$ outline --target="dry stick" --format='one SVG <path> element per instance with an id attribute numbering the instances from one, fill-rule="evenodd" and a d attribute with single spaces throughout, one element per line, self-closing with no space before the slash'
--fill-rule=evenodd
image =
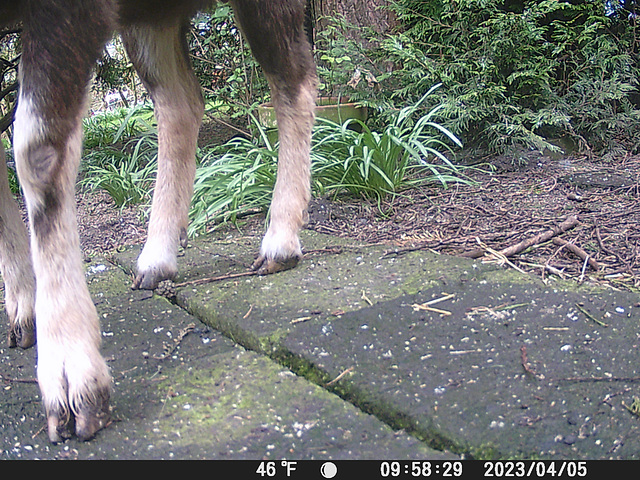
<path id="1" fill-rule="evenodd" d="M 219 276 L 197 279 L 175 284 L 174 287 L 177 288 L 189 286 L 194 286 L 242 277 L 250 276 L 261 275 L 258 271 L 246 271 L 248 272 L 235 273 L 231 273 Z M 374 244 L 370 244 L 351 246 L 352 245 L 336 246 L 331 246 L 321 249 L 305 251 L 304 255 L 317 254 L 322 254 L 326 253 L 333 254 L 340 254 L 345 249 L 359 249 L 364 247 L 380 245 L 375 243 Z"/>
<path id="2" fill-rule="evenodd" d="M 564 247 L 579 257 L 590 265 L 592 269 L 597 271 L 599 269 L 599 265 L 596 260 L 583 250 L 579 247 L 563 239 L 559 238 L 554 238 L 553 243 L 559 246 L 563 246 Z"/>
<path id="3" fill-rule="evenodd" d="M 596 225 L 595 230 L 596 238 L 600 248 L 605 254 L 611 254 L 611 252 L 605 247 L 601 236 L 599 227 L 597 226 Z"/>
<path id="4" fill-rule="evenodd" d="M 577 216 L 571 216 L 556 227 L 530 238 L 524 240 L 516 244 L 499 251 L 500 254 L 506 257 L 512 256 L 521 252 L 534 245 L 547 241 L 555 236 L 560 234 L 576 226 L 579 222 Z M 485 249 L 480 248 L 462 254 L 462 256 L 473 258 L 478 258 L 482 256 L 486 253 Z"/>
<path id="5" fill-rule="evenodd" d="M 533 237 L 524 240 L 513 246 L 500 250 L 501 254 L 507 257 L 517 254 L 536 244 L 542 243 L 576 226 L 579 222 L 577 216 L 571 216 L 556 227 Z"/>
<path id="6" fill-rule="evenodd" d="M 163 347 L 163 353 L 157 356 L 153 356 L 153 358 L 159 360 L 163 360 L 167 358 L 177 349 L 179 345 L 185 337 L 195 329 L 195 325 L 196 324 L 192 323 L 180 331 L 177 337 L 173 340 L 173 344 L 165 344 Z"/>
<path id="7" fill-rule="evenodd" d="M 337 377 L 325 384 L 325 386 L 330 386 L 336 383 L 337 382 L 346 375 L 354 370 L 354 367 L 349 367 L 337 376 Z"/>
<path id="8" fill-rule="evenodd" d="M 6 383 L 38 383 L 37 379 L 33 378 L 24 379 L 18 378 L 13 378 L 7 377 L 2 374 L 0 374 L 0 380 L 1 380 Z"/>
<path id="9" fill-rule="evenodd" d="M 530 363 L 528 357 L 526 346 L 521 346 L 521 363 L 525 371 L 535 377 L 539 379 L 544 379 L 544 375 L 538 373 L 532 368 Z"/>
<path id="10" fill-rule="evenodd" d="M 606 254 L 615 256 L 620 265 L 624 266 L 627 270 L 631 270 L 625 260 L 621 258 L 621 257 L 616 251 L 612 251 L 605 247 L 603 240 L 601 236 L 599 226 L 595 226 L 595 232 L 597 241 L 602 252 Z"/>
<path id="11" fill-rule="evenodd" d="M 258 271 L 248 271 L 250 272 L 245 272 L 233 274 L 228 274 L 215 277 L 210 277 L 188 281 L 176 284 L 173 286 L 176 288 L 188 286 L 194 286 L 224 280 L 248 276 L 258 275 Z"/>
<path id="12" fill-rule="evenodd" d="M 575 304 L 575 307 L 580 311 L 588 318 L 599 325 L 604 327 L 608 327 L 609 326 L 605 323 L 599 320 L 578 304 Z"/>
<path id="13" fill-rule="evenodd" d="M 522 273 L 526 273 L 524 271 L 508 260 L 506 256 L 500 252 L 498 252 L 485 245 L 481 242 L 479 238 L 476 238 L 477 242 L 484 248 L 486 252 L 492 255 L 500 262 L 508 264 L 509 266 Z"/>

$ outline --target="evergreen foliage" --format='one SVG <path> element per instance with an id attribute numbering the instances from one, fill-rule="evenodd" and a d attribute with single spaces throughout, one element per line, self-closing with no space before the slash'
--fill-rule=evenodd
<path id="1" fill-rule="evenodd" d="M 568 136 L 583 149 L 610 153 L 637 152 L 639 144 L 640 111 L 638 107 L 638 46 L 636 24 L 636 1 L 578 0 L 398 0 L 392 3 L 402 26 L 402 31 L 383 40 L 377 53 L 397 65 L 393 71 L 382 77 L 388 100 L 395 101 L 415 98 L 436 82 L 444 83 L 446 125 L 462 138 L 466 145 L 481 147 L 492 153 L 515 153 L 523 147 L 541 149 L 549 146 L 547 138 Z"/>

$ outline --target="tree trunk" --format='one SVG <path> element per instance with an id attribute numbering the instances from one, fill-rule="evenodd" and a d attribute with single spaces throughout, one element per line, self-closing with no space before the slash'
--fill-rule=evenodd
<path id="1" fill-rule="evenodd" d="M 391 0 L 309 0 L 312 17 L 314 21 L 316 30 L 322 29 L 331 19 L 337 16 L 343 16 L 349 23 L 358 27 L 370 27 L 378 34 L 383 35 L 389 32 L 397 23 L 394 14 L 387 8 Z M 352 33 L 354 39 L 363 40 L 358 35 L 358 31 L 354 30 Z"/>

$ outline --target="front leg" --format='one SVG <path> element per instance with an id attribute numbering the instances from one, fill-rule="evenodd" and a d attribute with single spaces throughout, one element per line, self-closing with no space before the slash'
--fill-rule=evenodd
<path id="1" fill-rule="evenodd" d="M 75 174 L 80 156 L 81 142 L 81 124 L 79 120 L 72 134 L 58 148 L 57 143 L 34 135 L 36 124 L 41 132 L 47 130 L 34 105 L 33 95 L 21 91 L 16 117 L 14 145 L 19 176 L 25 193 L 31 229 L 31 245 L 36 282 L 35 312 L 37 320 L 38 381 L 48 422 L 50 439 L 55 442 L 60 441 L 75 432 L 81 440 L 90 438 L 104 425 L 108 412 L 108 401 L 111 381 L 107 366 L 99 351 L 101 337 L 97 314 L 86 284 L 79 245 L 74 196 Z"/>
<path id="2" fill-rule="evenodd" d="M 271 2 L 250 2 L 231 0 L 236 16 L 256 58 L 264 70 L 270 85 L 272 99 L 276 112 L 280 144 L 277 178 L 270 210 L 269 226 L 262 242 L 259 256 L 252 268 L 260 273 L 272 273 L 294 267 L 303 256 L 298 234 L 307 219 L 307 208 L 310 197 L 310 151 L 311 133 L 314 121 L 316 90 L 316 71 L 311 49 L 304 27 L 306 1 L 298 0 L 285 1 L 286 7 L 275 8 Z"/>
<path id="3" fill-rule="evenodd" d="M 7 315 L 9 319 L 9 334 L 8 343 L 9 347 L 29 348 L 35 343 L 34 305 L 35 301 L 35 278 L 30 255 L 28 234 L 17 205 L 10 191 L 6 169 L 4 148 L 0 144 L 0 265 L 5 285 L 5 293 L 4 298 Z"/>
<path id="4" fill-rule="evenodd" d="M 58 0 L 25 7 L 22 55 L 20 69 L 20 89 L 15 120 L 14 147 L 18 175 L 25 195 L 31 233 L 31 249 L 36 282 L 37 373 L 51 441 L 60 441 L 74 433 L 82 440 L 90 439 L 108 420 L 111 379 L 106 363 L 100 353 L 101 334 L 97 313 L 86 284 L 77 228 L 75 205 L 75 185 L 82 144 L 82 117 L 91 70 L 110 31 L 109 10 L 101 11 L 108 3 L 85 0 Z"/>

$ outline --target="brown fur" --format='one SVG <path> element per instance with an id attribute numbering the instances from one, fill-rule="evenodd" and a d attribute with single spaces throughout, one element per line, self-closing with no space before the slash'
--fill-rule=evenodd
<path id="1" fill-rule="evenodd" d="M 89 439 L 106 424 L 111 379 L 99 350 L 100 340 L 98 318 L 84 279 L 75 214 L 74 189 L 81 148 L 81 125 L 92 67 L 104 43 L 115 30 L 121 32 L 129 55 L 153 100 L 158 123 L 159 165 L 147 240 L 139 259 L 135 288 L 154 288 L 162 280 L 173 277 L 177 270 L 177 246 L 184 242 L 195 167 L 196 142 L 203 111 L 203 100 L 187 56 L 183 27 L 189 16 L 209 2 L 196 0 L 24 0 L 18 2 L 0 1 L 0 24 L 22 20 L 24 27 L 19 100 L 16 112 L 14 146 L 17 170 L 25 195 L 31 230 L 31 255 L 26 242 L 26 232 L 9 191 L 6 176 L 0 175 L 0 256 L 10 323 L 10 345 L 28 347 L 38 340 L 38 377 L 52 442 L 75 434 L 82 439 Z M 315 68 L 303 26 L 305 1 L 301 0 L 230 0 L 238 21 L 270 83 L 281 136 L 281 151 L 269 225 L 255 267 L 265 274 L 294 266 L 302 254 L 298 234 L 302 226 L 309 197 L 309 149 L 316 88 Z M 37 335 L 32 331 L 35 311 Z"/>

